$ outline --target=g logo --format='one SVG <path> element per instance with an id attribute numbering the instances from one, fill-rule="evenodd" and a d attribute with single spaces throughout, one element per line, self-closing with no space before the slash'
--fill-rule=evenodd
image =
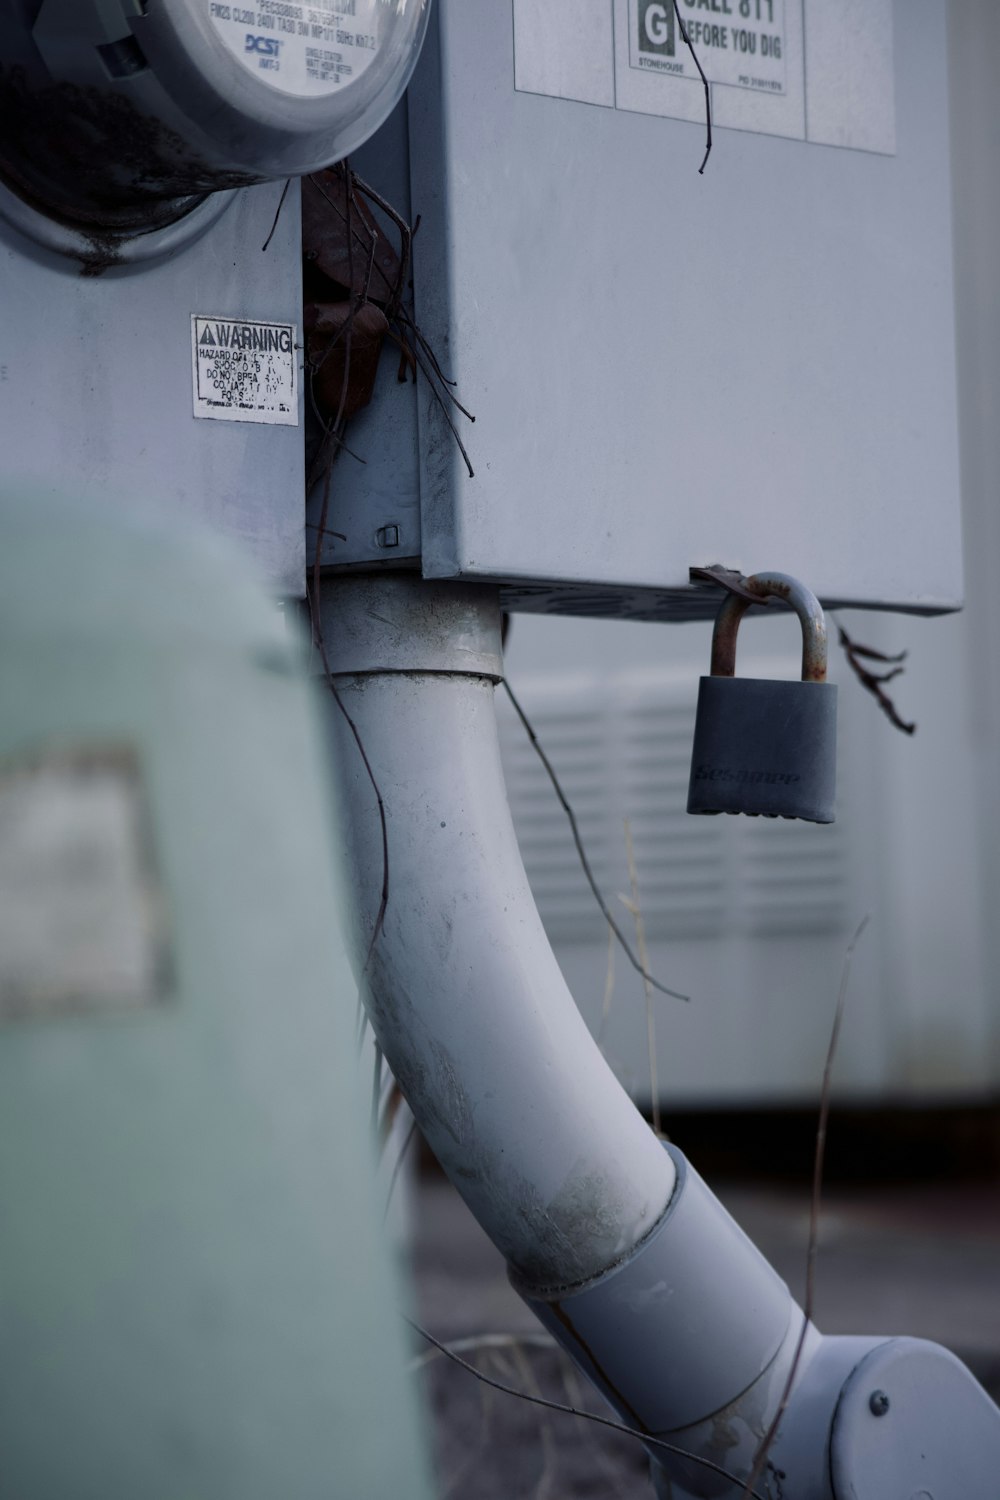
<path id="1" fill-rule="evenodd" d="M 675 53 L 675 16 L 671 0 L 638 0 L 638 47 L 640 52 L 673 57 Z"/>

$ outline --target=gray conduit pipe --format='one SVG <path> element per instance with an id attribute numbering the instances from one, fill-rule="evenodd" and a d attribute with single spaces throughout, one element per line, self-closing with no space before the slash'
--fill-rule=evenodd
<path id="1" fill-rule="evenodd" d="M 507 804 L 495 722 L 494 689 L 501 672 L 499 603 L 495 588 L 426 582 L 399 573 L 335 578 L 325 583 L 319 612 L 327 664 L 360 737 L 384 802 L 388 834 L 388 905 L 363 981 L 374 1033 L 428 1141 L 455 1187 L 506 1258 L 516 1288 L 627 1421 L 652 1434 L 687 1430 L 686 1444 L 743 1474 L 777 1404 L 801 1320 L 787 1289 L 679 1153 L 659 1143 L 613 1076 L 580 1017 L 548 943 L 525 876 Z M 383 880 L 382 830 L 371 784 L 349 728 L 331 701 L 330 715 L 344 841 L 357 903 L 348 918 L 360 969 L 371 941 Z M 679 1471 L 691 1494 L 725 1494 L 732 1486 L 694 1465 Z"/>

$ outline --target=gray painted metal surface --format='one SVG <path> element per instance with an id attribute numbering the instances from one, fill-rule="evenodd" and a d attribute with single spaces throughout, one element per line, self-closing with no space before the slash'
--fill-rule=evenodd
<path id="1" fill-rule="evenodd" d="M 997 1492 L 997 1477 L 1000 1472 L 1000 1411 L 958 1359 L 947 1350 L 922 1340 L 898 1338 L 876 1347 L 859 1363 L 843 1387 L 832 1428 L 831 1468 L 835 1500 L 949 1500 L 987 1500 Z"/>
<path id="2" fill-rule="evenodd" d="M 501 579 L 514 607 L 675 616 L 711 613 L 714 599 L 688 586 L 688 566 L 719 563 L 748 572 L 774 556 L 825 600 L 929 610 L 954 608 L 962 594 L 958 504 L 944 5 L 934 0 L 895 7 L 895 156 L 720 128 L 705 176 L 699 178 L 702 126 L 515 90 L 511 0 L 467 6 L 442 0 L 409 92 L 411 203 L 422 224 L 413 248 L 416 316 L 477 422 L 464 430 L 476 474 L 470 479 L 440 411 L 424 389 L 420 404 L 420 490 L 424 574 Z M 372 412 L 363 449 L 368 487 L 399 466 L 379 449 Z M 346 498 L 357 479 L 342 465 L 336 480 Z"/>
<path id="3" fill-rule="evenodd" d="M 298 184 L 291 184 L 267 251 L 262 249 L 274 222 L 283 185 L 267 185 L 237 192 L 202 236 L 176 250 L 172 231 L 161 259 L 101 269 L 99 243 L 90 245 L 88 275 L 78 259 L 43 248 L 10 222 L 26 223 L 19 203 L 4 192 L 0 202 L 0 277 L 5 309 L 5 333 L 0 365 L 0 419 L 4 434 L 4 475 L 8 484 L 22 482 L 45 494 L 96 495 L 131 506 L 144 498 L 223 530 L 248 551 L 275 592 L 298 597 L 304 586 L 302 427 L 261 421 L 199 420 L 193 415 L 192 315 L 300 327 Z M 79 251 L 79 235 L 67 235 L 67 244 Z M 295 412 L 301 422 L 300 391 Z"/>
<path id="4" fill-rule="evenodd" d="M 390 339 L 382 352 L 374 402 L 351 419 L 348 440 L 351 452 L 341 451 L 330 474 L 327 525 L 321 551 L 323 563 L 334 565 L 420 567 L 420 489 L 418 467 L 417 388 L 411 379 L 399 381 L 400 351 Z M 351 167 L 363 180 L 368 180 L 408 223 L 414 216 L 410 206 L 408 125 L 405 101 L 398 106 L 374 139 L 351 156 Z M 308 498 L 307 547 L 311 559 L 327 486 L 325 475 L 315 484 Z M 391 241 L 398 246 L 398 233 L 393 225 L 383 220 Z M 383 544 L 387 538 L 394 540 L 391 548 Z"/>

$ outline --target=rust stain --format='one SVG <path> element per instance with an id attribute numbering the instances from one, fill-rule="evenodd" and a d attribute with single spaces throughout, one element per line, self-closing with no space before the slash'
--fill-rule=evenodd
<path id="1" fill-rule="evenodd" d="M 737 632 L 743 616 L 752 603 L 765 603 L 768 598 L 775 597 L 782 599 L 796 609 L 802 627 L 803 641 L 801 681 L 825 683 L 827 673 L 827 636 L 825 620 L 821 609 L 815 604 L 815 612 L 803 613 L 801 592 L 796 607 L 792 585 L 783 578 L 767 574 L 760 574 L 740 579 L 740 591 L 732 590 L 723 601 L 716 618 L 712 643 L 711 676 L 733 677 L 735 672 Z"/>
<path id="2" fill-rule="evenodd" d="M 688 576 L 692 582 L 703 581 L 717 584 L 747 601 L 748 604 L 758 604 L 762 602 L 759 597 L 751 593 L 747 587 L 745 578 L 739 571 L 725 568 L 720 565 L 709 567 L 690 567 Z"/>
<path id="3" fill-rule="evenodd" d="M 556 1300 L 545 1304 L 550 1308 L 558 1322 L 565 1328 L 575 1344 L 581 1349 L 623 1413 L 626 1413 L 632 1425 L 641 1432 L 652 1435 L 647 1425 L 610 1379 L 592 1350 L 586 1341 L 575 1328 L 563 1305 Z"/>

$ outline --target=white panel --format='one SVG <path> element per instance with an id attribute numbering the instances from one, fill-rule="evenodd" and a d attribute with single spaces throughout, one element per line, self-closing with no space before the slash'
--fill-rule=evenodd
<path id="1" fill-rule="evenodd" d="M 690 121 L 705 118 L 702 70 L 710 85 L 713 125 L 892 155 L 895 150 L 894 66 L 892 0 L 705 0 L 681 0 L 680 11 L 691 46 L 685 44 L 672 0 L 552 0 L 544 6 L 529 0 L 513 0 L 515 87 L 520 90 Z"/>
<path id="2" fill-rule="evenodd" d="M 548 0 L 542 5 L 536 0 L 514 0 L 514 33 L 515 87 L 519 90 L 611 107 L 615 101 L 612 0 Z"/>
<path id="3" fill-rule="evenodd" d="M 805 50 L 807 130 L 810 142 L 892 154 L 896 148 L 895 126 L 893 20 L 891 0 L 809 0 L 805 0 Z M 941 65 L 945 62 L 942 38 Z"/>
<path id="4" fill-rule="evenodd" d="M 968 775 L 975 790 L 974 819 L 979 867 L 967 893 L 967 906 L 986 934 L 985 969 L 989 984 L 978 996 L 964 981 L 949 984 L 949 1000 L 963 1007 L 977 997 L 982 1008 L 985 1039 L 982 1048 L 994 1088 L 1000 1083 L 1000 1022 L 996 978 L 1000 970 L 1000 924 L 996 919 L 1000 872 L 1000 684 L 996 662 L 996 643 L 1000 636 L 1000 597 L 996 585 L 996 561 L 1000 556 L 1000 428 L 1000 304 L 1000 182 L 1000 92 L 997 88 L 997 60 L 1000 56 L 1000 9 L 995 0 L 962 0 L 950 10 L 951 143 L 955 190 L 956 290 L 963 496 L 968 538 L 968 593 L 959 654 L 969 691 L 968 705 L 960 721 L 972 754 L 961 772 L 950 769 L 951 791 Z"/>

